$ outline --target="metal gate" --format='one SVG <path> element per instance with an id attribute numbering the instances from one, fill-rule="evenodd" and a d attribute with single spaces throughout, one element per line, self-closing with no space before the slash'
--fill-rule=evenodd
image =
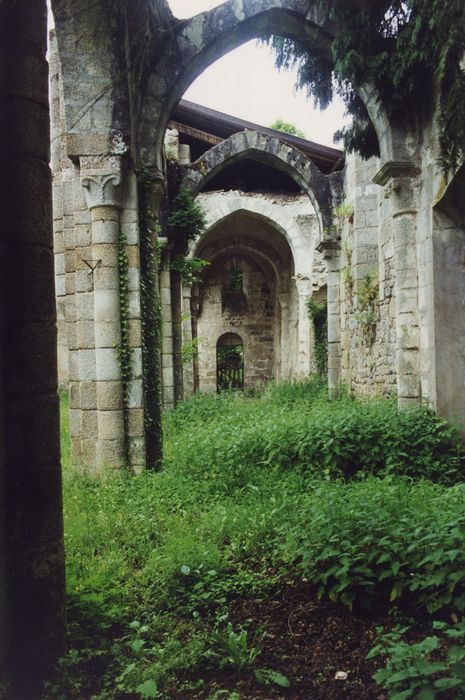
<path id="1" fill-rule="evenodd" d="M 221 338 L 217 345 L 217 390 L 220 391 L 229 389 L 236 390 L 242 390 L 244 387 L 244 367 L 243 344 L 221 344 Z"/>

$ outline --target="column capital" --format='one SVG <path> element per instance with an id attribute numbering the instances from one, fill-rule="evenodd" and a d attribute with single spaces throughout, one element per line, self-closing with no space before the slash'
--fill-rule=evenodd
<path id="1" fill-rule="evenodd" d="M 97 207 L 109 207 L 122 209 L 122 182 L 123 178 L 122 159 L 120 156 L 110 155 L 98 156 L 81 156 L 80 160 L 81 172 L 81 184 L 85 191 L 85 196 L 87 205 L 90 211 Z"/>
<path id="2" fill-rule="evenodd" d="M 373 178 L 374 182 L 385 187 L 385 197 L 390 198 L 392 205 L 392 216 L 395 218 L 406 215 L 415 215 L 417 210 L 416 193 L 416 179 L 421 171 L 420 167 L 414 162 L 410 161 L 388 161 L 383 166 Z"/>
<path id="3" fill-rule="evenodd" d="M 310 293 L 311 284 L 310 277 L 301 273 L 297 273 L 294 278 L 297 289 L 298 295 L 300 297 L 307 297 Z"/>
<path id="4" fill-rule="evenodd" d="M 399 178 L 413 178 L 420 174 L 421 170 L 418 164 L 414 161 L 400 160 L 393 160 L 391 161 L 387 161 L 374 176 L 372 179 L 374 183 L 383 186 L 387 185 L 393 180 Z"/>
<path id="5" fill-rule="evenodd" d="M 326 235 L 317 243 L 316 248 L 317 252 L 321 253 L 325 259 L 335 258 L 339 255 L 340 251 L 340 238 L 339 238 Z"/>

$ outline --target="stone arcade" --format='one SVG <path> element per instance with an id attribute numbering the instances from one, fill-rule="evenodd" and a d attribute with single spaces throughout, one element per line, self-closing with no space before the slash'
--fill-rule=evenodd
<path id="1" fill-rule="evenodd" d="M 2 211 L 0 294 L 0 626 L 0 682 L 10 682 L 10 698 L 34 698 L 39 682 L 64 646 L 64 577 L 60 483 L 53 252 L 54 236 L 62 370 L 69 372 L 74 453 L 93 468 L 121 464 L 128 448 L 131 465 L 143 467 L 153 438 L 146 421 L 148 387 L 145 366 L 154 348 L 144 348 L 141 335 L 146 309 L 141 291 L 142 239 L 153 235 L 166 192 L 165 131 L 174 109 L 191 82 L 214 60 L 247 40 L 273 32 L 307 39 L 331 62 L 330 38 L 340 31 L 311 0 L 233 0 L 187 21 L 174 19 L 165 1 L 53 0 L 57 51 L 51 54 L 52 157 L 54 204 L 52 213 L 47 69 L 46 0 L 4 0 L 0 3 L 2 124 Z M 417 128 L 391 124 L 370 84 L 358 91 L 376 128 L 381 156 L 367 163 L 351 156 L 340 173 L 323 173 L 310 156 L 269 134 L 248 132 L 225 136 L 186 168 L 186 181 L 203 200 L 209 213 L 209 228 L 195 252 L 210 258 L 212 300 L 202 302 L 219 321 L 218 290 L 223 284 L 218 260 L 240 267 L 243 283 L 265 295 L 271 329 L 262 329 L 283 373 L 305 374 L 313 361 L 301 303 L 313 291 L 327 286 L 330 391 L 335 395 L 342 383 L 359 393 L 397 394 L 400 406 L 425 402 L 444 416 L 465 421 L 465 313 L 464 165 L 445 179 L 437 163 L 439 151 L 433 119 Z M 272 165 L 297 183 L 303 195 L 291 213 L 279 198 L 255 197 L 251 191 L 229 200 L 207 187 L 227 159 L 226 148 L 238 156 Z M 171 309 L 183 294 L 171 284 L 169 243 L 163 249 L 159 279 L 165 327 L 161 370 L 165 403 L 173 402 L 179 389 L 179 328 L 169 327 Z M 121 332 L 118 254 L 120 234 L 126 237 L 131 378 L 124 388 L 117 353 Z M 284 340 L 292 323 L 294 350 L 290 351 Z M 299 235 L 313 240 L 298 256 Z M 243 222 L 257 221 L 255 239 Z M 303 215 L 307 226 L 295 223 Z"/>

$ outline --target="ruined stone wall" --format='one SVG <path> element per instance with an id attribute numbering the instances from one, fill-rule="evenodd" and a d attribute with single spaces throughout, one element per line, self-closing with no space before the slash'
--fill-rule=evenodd
<path id="1" fill-rule="evenodd" d="M 217 366 L 216 349 L 218 339 L 225 333 L 235 333 L 241 337 L 244 350 L 244 389 L 264 384 L 274 376 L 274 350 L 276 327 L 276 294 L 275 286 L 271 280 L 267 280 L 263 273 L 247 260 L 238 258 L 233 264 L 242 271 L 243 281 L 243 300 L 228 299 L 228 274 L 230 266 L 217 263 L 207 274 L 201 292 L 201 309 L 197 322 L 199 345 L 199 390 L 207 392 L 215 392 L 217 387 Z"/>
<path id="2" fill-rule="evenodd" d="M 379 168 L 377 158 L 366 162 L 355 156 L 348 156 L 345 175 L 345 199 L 339 210 L 339 218 L 342 227 L 340 261 L 341 337 L 341 380 L 348 390 L 360 395 L 390 395 L 396 390 L 396 369 L 395 365 L 396 339 L 395 319 L 396 305 L 394 286 L 394 255 L 390 216 L 390 205 L 381 188 L 371 180 Z M 373 303 L 366 303 L 367 294 L 372 293 Z"/>
<path id="3" fill-rule="evenodd" d="M 58 341 L 58 374 L 60 386 L 70 388 L 70 430 L 74 457 L 90 467 L 97 465 L 120 466 L 125 460 L 125 450 L 128 446 L 130 463 L 137 467 L 144 463 L 144 443 L 141 343 L 140 275 L 137 187 L 135 175 L 120 156 L 90 155 L 68 158 L 67 149 L 64 98 L 61 70 L 54 32 L 50 36 L 49 54 L 51 67 L 50 78 L 53 192 L 53 214 Z M 128 388 L 128 414 L 125 419 L 123 408 L 123 391 L 118 353 L 121 342 L 120 291 L 120 235 L 126 240 L 128 300 L 128 307 L 125 312 L 129 327 L 129 342 L 132 358 L 132 376 Z"/>

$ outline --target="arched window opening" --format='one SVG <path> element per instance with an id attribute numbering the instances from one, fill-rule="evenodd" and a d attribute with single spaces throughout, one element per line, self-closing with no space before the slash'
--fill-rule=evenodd
<path id="1" fill-rule="evenodd" d="M 242 315 L 246 314 L 248 310 L 248 304 L 246 295 L 243 288 L 244 280 L 243 271 L 239 264 L 233 262 L 232 266 L 227 272 L 227 277 L 222 292 L 222 306 L 223 312 L 228 311 L 233 314 Z"/>
<path id="2" fill-rule="evenodd" d="M 225 333 L 218 339 L 216 352 L 217 358 L 217 391 L 230 390 L 242 390 L 244 387 L 244 357 L 243 342 L 240 336 L 234 333 Z"/>

